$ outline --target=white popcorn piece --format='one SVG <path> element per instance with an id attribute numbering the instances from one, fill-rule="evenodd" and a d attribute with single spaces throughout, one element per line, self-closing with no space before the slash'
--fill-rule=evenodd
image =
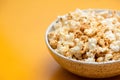
<path id="1" fill-rule="evenodd" d="M 111 40 L 111 41 L 116 40 L 115 35 L 111 32 L 113 31 L 109 31 L 105 32 L 106 39 L 107 38 Z"/>
<path id="2" fill-rule="evenodd" d="M 116 38 L 118 40 L 120 40 L 120 29 L 114 29 Z"/>
<path id="3" fill-rule="evenodd" d="M 115 52 L 116 52 L 120 51 L 120 41 L 114 41 L 111 45 L 110 43 L 110 48 Z"/>
<path id="4" fill-rule="evenodd" d="M 108 19 L 103 19 L 105 20 L 101 21 L 101 23 L 110 29 L 113 29 L 114 26 L 112 22 L 113 22 L 114 18 L 106 18 Z"/>
<path id="5" fill-rule="evenodd" d="M 74 42 L 70 41 L 66 41 L 62 44 L 66 46 L 68 45 L 69 46 L 74 46 Z"/>
<path id="6" fill-rule="evenodd" d="M 120 49 L 120 47 L 118 45 L 110 44 L 110 47 L 113 51 L 118 52 Z"/>
<path id="7" fill-rule="evenodd" d="M 96 44 L 90 43 L 92 44 L 87 45 L 89 46 L 89 49 L 94 50 L 96 48 Z"/>
<path id="8" fill-rule="evenodd" d="M 96 44 L 97 42 L 98 41 L 94 38 L 89 38 L 88 42 L 91 43 Z"/>
<path id="9" fill-rule="evenodd" d="M 62 28 L 62 24 L 63 23 L 59 22 L 55 24 L 54 27 L 55 30 L 60 28 L 61 26 Z"/>
<path id="10" fill-rule="evenodd" d="M 106 54 L 105 57 L 105 61 L 108 61 L 113 58 L 113 55 L 111 54 Z"/>
<path id="11" fill-rule="evenodd" d="M 85 29 L 84 33 L 88 35 L 91 35 L 93 33 L 93 29 L 91 28 L 89 29 Z"/>
<path id="12" fill-rule="evenodd" d="M 115 27 L 120 26 L 120 23 L 118 22 L 116 22 L 115 25 Z"/>
<path id="13" fill-rule="evenodd" d="M 120 33 L 117 32 L 116 35 L 117 40 L 120 40 Z"/>
<path id="14" fill-rule="evenodd" d="M 77 43 L 80 41 L 79 38 L 75 38 L 74 41 Z"/>
<path id="15" fill-rule="evenodd" d="M 70 20 L 69 23 L 70 23 L 70 27 L 76 27 L 80 25 L 80 22 L 77 22 L 73 20 Z"/>
<path id="16" fill-rule="evenodd" d="M 110 13 L 108 12 L 110 11 L 107 10 L 99 12 L 100 15 L 104 15 L 104 14 L 108 15 Z"/>
<path id="17" fill-rule="evenodd" d="M 69 49 L 69 46 L 61 46 L 58 48 L 58 52 L 59 52 L 64 55 Z"/>
<path id="18" fill-rule="evenodd" d="M 98 57 L 97 60 L 97 62 L 103 62 L 104 60 L 104 58 L 102 57 Z"/>
<path id="19" fill-rule="evenodd" d="M 81 47 L 77 46 L 74 47 L 69 50 L 73 53 L 78 53 L 81 49 Z"/>
<path id="20" fill-rule="evenodd" d="M 108 49 L 107 47 L 101 48 L 103 47 L 99 47 L 100 52 L 104 52 L 109 50 Z"/>
<path id="21" fill-rule="evenodd" d="M 105 18 L 102 16 L 98 15 L 97 18 L 99 20 L 103 20 Z"/>
<path id="22" fill-rule="evenodd" d="M 90 58 L 94 58 L 94 54 L 90 52 L 86 52 L 86 55 Z"/>
<path id="23" fill-rule="evenodd" d="M 58 16 L 58 20 L 62 19 L 62 21 L 66 21 L 67 19 L 66 15 L 62 16 Z"/>
<path id="24" fill-rule="evenodd" d="M 83 10 L 77 9 L 76 9 L 75 13 L 80 15 L 81 16 L 88 16 L 88 14 L 87 13 L 82 11 Z"/>
<path id="25" fill-rule="evenodd" d="M 96 48 L 97 40 L 95 38 L 92 38 L 88 39 L 88 46 L 90 50 L 92 50 Z"/>
<path id="26" fill-rule="evenodd" d="M 87 62 L 95 62 L 95 59 L 93 58 L 89 58 L 84 60 Z"/>
<path id="27" fill-rule="evenodd" d="M 67 34 L 66 36 L 65 34 L 66 41 L 70 41 L 73 40 L 74 36 L 73 34 Z"/>

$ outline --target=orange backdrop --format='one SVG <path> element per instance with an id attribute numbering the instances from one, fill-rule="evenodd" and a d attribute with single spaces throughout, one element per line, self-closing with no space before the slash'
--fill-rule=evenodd
<path id="1" fill-rule="evenodd" d="M 46 30 L 49 25 L 58 15 L 62 15 L 77 8 L 83 9 L 90 8 L 94 8 L 113 9 L 120 10 L 120 0 L 0 0 L 0 80 L 74 80 L 72 79 L 77 80 L 84 79 L 82 78 L 74 75 L 62 69 L 55 61 L 51 56 L 49 53 L 45 44 L 44 35 Z M 114 78 L 119 79 L 119 75 L 118 77 L 114 77 Z"/>

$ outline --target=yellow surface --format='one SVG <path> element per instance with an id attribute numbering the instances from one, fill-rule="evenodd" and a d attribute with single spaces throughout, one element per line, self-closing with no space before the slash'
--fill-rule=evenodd
<path id="1" fill-rule="evenodd" d="M 100 8 L 113 9 L 120 10 L 120 0 L 0 0 L 0 80 L 74 80 L 79 80 L 83 79 L 83 78 L 76 76 L 62 69 L 55 61 L 51 56 L 48 51 L 46 45 L 45 46 L 44 36 L 46 29 L 53 20 L 59 15 L 61 15 L 74 10 L 77 8 L 83 9 L 90 8 Z M 120 79 L 119 75 L 118 77 L 113 77 L 116 79 Z"/>

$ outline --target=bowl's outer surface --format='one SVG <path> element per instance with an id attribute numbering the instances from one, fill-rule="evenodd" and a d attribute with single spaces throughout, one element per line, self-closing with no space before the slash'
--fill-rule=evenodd
<path id="1" fill-rule="evenodd" d="M 96 63 L 98 64 L 94 63 L 96 64 L 92 63 L 93 64 L 89 63 L 80 62 L 72 60 L 71 60 L 63 56 L 58 53 L 57 53 L 50 47 L 47 36 L 48 32 L 51 30 L 52 26 L 56 21 L 54 21 L 48 28 L 48 30 L 47 30 L 45 38 L 47 46 L 51 54 L 54 58 L 62 67 L 71 72 L 80 76 L 92 78 L 105 78 L 114 76 L 119 75 L 120 75 L 120 61 L 107 63 L 101 63 L 103 64 Z"/>
<path id="2" fill-rule="evenodd" d="M 103 78 L 112 77 L 118 75 L 120 75 L 120 62 L 116 62 L 108 64 L 86 64 L 79 62 L 80 63 L 72 61 L 68 59 L 66 59 L 53 53 L 51 50 L 49 50 L 51 54 L 54 58 L 62 67 L 71 72 L 80 76 L 91 78 Z"/>

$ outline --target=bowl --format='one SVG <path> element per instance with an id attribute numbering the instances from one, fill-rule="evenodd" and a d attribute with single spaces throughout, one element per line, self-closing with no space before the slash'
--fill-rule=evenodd
<path id="1" fill-rule="evenodd" d="M 83 77 L 94 78 L 106 78 L 115 76 L 120 75 L 120 60 L 105 62 L 88 62 L 80 61 L 72 59 L 69 59 L 69 58 L 62 55 L 58 53 L 53 49 L 52 48 L 49 43 L 48 41 L 48 37 L 47 34 L 52 30 L 53 24 L 58 20 L 55 20 L 48 28 L 45 35 L 45 41 L 50 53 L 53 57 L 62 67 L 70 72 L 71 72 L 75 74 Z M 96 10 L 97 12 L 104 11 L 106 10 Z M 86 11 L 85 9 L 84 11 Z"/>

